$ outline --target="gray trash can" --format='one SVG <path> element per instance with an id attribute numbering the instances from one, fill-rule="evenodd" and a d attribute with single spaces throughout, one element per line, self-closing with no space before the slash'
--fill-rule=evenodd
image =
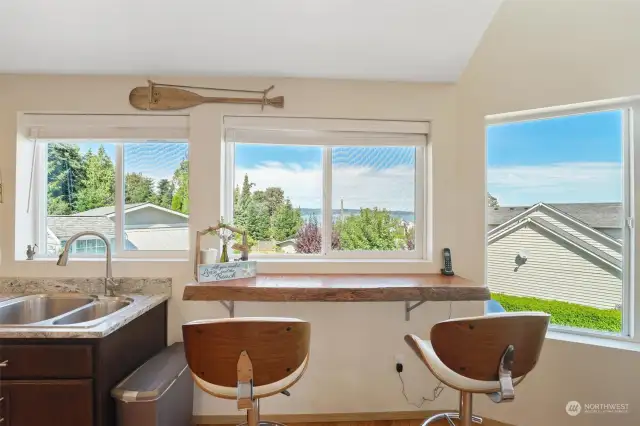
<path id="1" fill-rule="evenodd" d="M 183 342 L 178 342 L 164 349 L 145 363 L 112 389 L 111 394 L 116 401 L 117 413 L 117 425 L 122 426 L 190 426 L 192 421 L 193 403 L 193 381 L 185 358 Z"/>

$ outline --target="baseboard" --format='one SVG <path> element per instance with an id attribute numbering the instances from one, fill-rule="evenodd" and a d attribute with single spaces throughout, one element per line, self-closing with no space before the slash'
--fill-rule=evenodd
<path id="1" fill-rule="evenodd" d="M 286 424 L 315 423 L 361 422 L 394 421 L 423 420 L 443 410 L 437 410 L 435 411 L 417 411 L 383 412 L 343 413 L 294 414 L 262 414 L 260 419 L 265 420 L 275 421 Z M 236 425 L 245 421 L 245 417 L 241 415 L 197 415 L 193 417 L 193 423 L 197 425 Z M 505 424 L 486 419 L 485 426 L 493 425 L 497 426 Z"/>

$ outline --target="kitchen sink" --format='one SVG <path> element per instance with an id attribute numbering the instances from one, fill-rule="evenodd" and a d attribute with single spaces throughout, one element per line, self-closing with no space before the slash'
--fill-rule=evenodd
<path id="1" fill-rule="evenodd" d="M 101 299 L 85 307 L 76 310 L 53 321 L 51 325 L 66 325 L 84 323 L 89 323 L 107 316 L 124 308 L 130 305 L 132 301 L 131 299 L 123 297 L 117 297 L 113 298 L 109 298 Z"/>
<path id="2" fill-rule="evenodd" d="M 111 315 L 131 305 L 135 299 L 124 297 L 105 297 L 101 296 L 63 293 L 65 294 L 40 294 L 23 296 L 0 302 L 0 327 L 91 327 L 98 324 L 107 319 Z"/>
<path id="3" fill-rule="evenodd" d="M 22 325 L 44 321 L 58 316 L 74 310 L 78 308 L 92 303 L 97 300 L 97 296 L 92 296 L 72 294 L 40 294 L 38 295 L 31 295 L 9 300 L 0 304 L 0 325 Z"/>

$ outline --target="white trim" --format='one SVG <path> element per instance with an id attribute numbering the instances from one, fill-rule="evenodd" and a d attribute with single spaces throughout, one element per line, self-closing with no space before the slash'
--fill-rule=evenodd
<path id="1" fill-rule="evenodd" d="M 281 145 L 285 136 L 289 142 L 304 145 L 317 145 L 321 140 L 323 149 L 322 164 L 322 239 L 321 254 L 303 254 L 291 253 L 271 254 L 251 253 L 251 257 L 257 259 L 272 259 L 296 261 L 319 259 L 372 259 L 425 260 L 429 251 L 427 245 L 426 226 L 428 201 L 426 190 L 428 186 L 426 165 L 428 148 L 427 141 L 428 122 L 369 120 L 314 119 L 276 117 L 244 117 L 224 116 L 225 130 L 223 144 L 225 144 L 224 177 L 223 199 L 225 204 L 223 210 L 225 219 L 233 221 L 233 193 L 235 186 L 235 149 L 237 129 L 229 126 L 248 128 L 254 143 L 269 143 Z M 331 249 L 331 238 L 333 229 L 332 180 L 332 146 L 343 144 L 369 146 L 415 146 L 415 194 L 414 198 L 415 222 L 415 251 L 351 251 Z M 315 132 L 320 139 L 304 139 L 296 138 L 306 132 Z M 403 130 L 405 133 L 387 133 L 391 130 Z M 270 131 L 273 138 L 264 137 Z M 377 143 L 372 143 L 370 137 L 376 138 Z M 303 126 L 313 126 L 313 131 Z M 338 144 L 330 138 L 339 140 Z M 363 130 L 371 131 L 365 134 Z"/>
<path id="2" fill-rule="evenodd" d="M 624 110 L 622 149 L 623 153 L 624 184 L 623 205 L 626 219 L 635 217 L 635 212 L 640 210 L 640 197 L 634 197 L 635 184 L 640 178 L 640 174 L 634 166 L 640 159 L 640 132 L 634 132 L 634 123 L 640 122 L 640 96 L 623 98 L 508 113 L 485 116 L 485 126 L 528 121 L 615 110 Z M 640 337 L 634 333 L 640 326 L 640 316 L 636 311 L 640 306 L 640 292 L 637 288 L 639 284 L 635 279 L 635 270 L 640 264 L 640 259 L 636 259 L 635 252 L 636 245 L 640 243 L 640 235 L 635 228 L 631 229 L 623 223 L 622 263 L 623 306 L 622 313 L 622 335 L 596 331 L 554 326 L 555 330 L 560 330 L 565 334 L 583 335 L 615 340 L 640 341 Z M 508 231 L 510 226 L 541 207 L 547 208 L 549 212 L 562 216 L 584 229 L 588 229 L 592 232 L 597 232 L 581 222 L 544 203 L 539 203 L 486 233 L 485 270 L 485 280 L 488 276 L 487 257 L 489 243 Z M 603 233 L 597 233 L 602 237 L 619 244 L 616 240 Z M 488 223 L 488 209 L 485 209 L 485 228 Z"/>
<path id="3" fill-rule="evenodd" d="M 124 215 L 125 183 L 124 158 L 124 147 L 122 143 L 115 143 L 115 162 L 114 166 L 115 170 L 115 180 L 114 211 L 113 215 L 115 215 L 115 244 L 114 253 L 125 252 L 125 244 L 124 223 L 125 219 Z"/>
<path id="4" fill-rule="evenodd" d="M 148 202 L 144 202 L 139 205 L 134 207 L 124 208 L 125 202 L 121 208 L 125 214 L 145 208 L 150 207 L 185 218 L 189 219 L 189 216 L 180 212 L 168 209 L 164 207 L 156 205 L 152 203 Z M 104 216 L 111 217 L 115 215 L 115 211 Z"/>
<path id="5" fill-rule="evenodd" d="M 500 234 L 514 223 L 518 222 L 523 218 L 541 209 L 546 209 L 552 214 L 559 216 L 569 222 L 581 228 L 582 232 L 590 234 L 595 239 L 599 238 L 615 246 L 622 247 L 622 243 L 608 235 L 589 226 L 566 213 L 550 205 L 540 202 L 517 215 L 488 232 L 488 238 L 490 239 Z"/>
<path id="6" fill-rule="evenodd" d="M 332 182 L 332 166 L 333 152 L 331 147 L 323 146 L 322 171 L 322 222 L 321 255 L 327 256 L 333 252 L 331 245 L 333 229 L 333 214 L 332 195 L 333 189 Z"/>
<path id="7" fill-rule="evenodd" d="M 189 250 L 125 250 L 125 213 L 148 207 L 152 207 L 188 219 L 188 215 L 178 212 L 147 202 L 135 207 L 124 210 L 125 181 L 124 162 L 124 143 L 120 141 L 109 142 L 115 146 L 115 155 L 114 164 L 116 185 L 114 197 L 115 201 L 114 212 L 102 215 L 106 218 L 115 218 L 114 243 L 112 249 L 114 258 L 150 260 L 157 259 L 188 259 Z M 39 247 L 43 247 L 39 252 L 38 258 L 43 259 L 55 257 L 46 255 L 47 231 L 47 219 L 48 215 L 47 208 L 47 149 L 48 143 L 37 144 L 38 151 L 36 161 L 34 196 L 36 200 L 35 206 L 37 214 L 34 215 L 35 224 L 34 231 L 37 238 Z M 103 254 L 94 255 L 73 253 L 73 258 L 103 258 Z M 160 143 L 176 143 L 176 141 L 156 141 Z M 177 143 L 184 143 L 182 140 Z"/>
<path id="8" fill-rule="evenodd" d="M 183 139 L 188 139 L 189 133 L 189 115 L 148 115 L 140 114 L 136 115 L 80 114 L 55 114 L 23 113 L 19 120 L 21 131 L 28 136 L 37 131 L 40 139 L 160 139 L 164 140 Z"/>
<path id="9" fill-rule="evenodd" d="M 382 120 L 362 119 L 337 119 L 315 118 L 276 117 L 254 116 L 225 116 L 223 120 L 225 128 L 271 130 L 287 131 L 296 130 L 300 131 L 353 132 L 392 133 L 425 135 L 429 133 L 429 121 L 421 121 Z"/>

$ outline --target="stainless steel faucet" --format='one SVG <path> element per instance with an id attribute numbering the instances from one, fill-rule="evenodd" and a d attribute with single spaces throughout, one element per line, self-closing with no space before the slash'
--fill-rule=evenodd
<path id="1" fill-rule="evenodd" d="M 88 235 L 96 236 L 104 241 L 106 246 L 106 266 L 105 289 L 104 295 L 108 297 L 116 297 L 114 291 L 119 285 L 113 280 L 111 262 L 112 261 L 111 246 L 109 241 L 103 234 L 93 231 L 84 231 L 76 234 L 69 238 L 66 243 L 62 253 L 61 253 L 57 262 L 57 266 L 66 266 L 68 262 L 71 245 L 80 237 Z"/>

